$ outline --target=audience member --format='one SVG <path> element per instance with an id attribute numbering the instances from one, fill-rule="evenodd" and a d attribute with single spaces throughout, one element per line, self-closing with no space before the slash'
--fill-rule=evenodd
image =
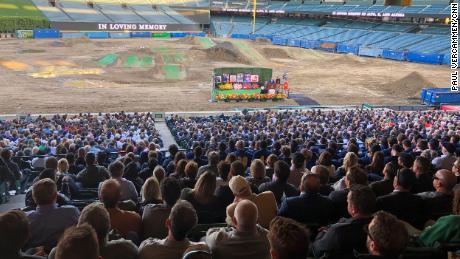
<path id="1" fill-rule="evenodd" d="M 277 161 L 274 166 L 274 176 L 272 181 L 268 183 L 264 183 L 259 186 L 259 192 L 271 191 L 275 196 L 277 204 L 281 204 L 283 197 L 291 197 L 296 196 L 300 193 L 297 188 L 287 182 L 289 177 L 290 171 L 289 165 L 284 161 Z"/>
<path id="2" fill-rule="evenodd" d="M 77 224 L 79 213 L 78 209 L 72 206 L 64 206 L 58 207 L 56 203 L 57 195 L 57 188 L 55 182 L 49 179 L 42 179 L 35 183 L 32 188 L 32 195 L 37 207 L 35 210 L 27 212 L 27 217 L 29 221 L 31 233 L 30 238 L 24 248 L 33 248 L 43 246 L 48 251 L 56 245 L 59 238 L 61 236 L 65 229 L 73 225 Z"/>
<path id="3" fill-rule="evenodd" d="M 143 241 L 139 247 L 139 259 L 148 259 L 152 258 L 165 259 L 181 259 L 183 254 L 193 243 L 188 240 L 187 236 L 191 230 L 195 227 L 198 221 L 197 213 L 191 204 L 186 201 L 178 201 L 172 208 L 169 216 L 165 223 L 168 229 L 168 233 L 167 237 L 163 239 L 149 238 Z"/>
<path id="4" fill-rule="evenodd" d="M 318 175 L 310 173 L 303 176 L 301 180 L 300 190 L 301 192 L 300 196 L 287 198 L 282 203 L 278 213 L 279 216 L 287 217 L 295 220 L 301 223 L 317 223 L 324 226 L 330 223 L 334 214 L 334 210 L 333 203 L 328 198 L 321 196 L 319 192 L 320 188 L 320 179 Z"/>
<path id="5" fill-rule="evenodd" d="M 347 196 L 348 212 L 351 218 L 342 218 L 336 223 L 327 228 L 323 229 L 317 236 L 312 245 L 312 252 L 315 257 L 319 257 L 327 253 L 330 258 L 354 258 L 353 253 L 354 250 L 362 253 L 367 251 L 366 244 L 366 234 L 364 231 L 364 227 L 370 223 L 372 219 L 372 213 L 375 211 L 376 199 L 375 195 L 369 187 L 359 185 L 355 185 L 350 190 Z"/>
<path id="6" fill-rule="evenodd" d="M 269 228 L 268 238 L 270 245 L 270 251 L 271 259 L 303 259 L 307 258 L 310 242 L 310 237 L 309 233 L 305 227 L 293 220 L 287 218 L 279 217 L 275 217 L 270 224 L 270 230 Z"/>
<path id="7" fill-rule="evenodd" d="M 129 211 L 121 210 L 118 205 L 120 201 L 121 191 L 120 184 L 114 179 L 103 181 L 99 195 L 100 200 L 109 213 L 110 216 L 111 228 L 115 230 L 125 238 L 135 241 L 136 242 L 141 229 L 141 218 L 137 213 Z"/>
<path id="8" fill-rule="evenodd" d="M 232 220 L 235 227 L 219 228 L 215 228 L 209 229 L 206 235 L 206 243 L 209 247 L 212 253 L 213 259 L 232 259 L 236 258 L 245 259 L 251 259 L 255 258 L 266 259 L 270 258 L 269 252 L 270 248 L 269 242 L 267 238 L 268 231 L 265 229 L 257 225 L 258 215 L 257 206 L 252 202 L 248 200 L 241 200 L 236 206 L 234 216 Z"/>
<path id="9" fill-rule="evenodd" d="M 98 188 L 99 183 L 105 180 L 110 178 L 109 172 L 103 167 L 96 164 L 96 158 L 94 153 L 87 153 L 85 157 L 86 168 L 79 172 L 77 176 L 77 180 L 81 182 L 83 188 Z"/>
<path id="10" fill-rule="evenodd" d="M 91 226 L 87 224 L 83 224 L 83 225 L 71 227 L 64 232 L 63 236 L 59 242 L 56 249 L 56 259 L 100 259 L 99 247 L 96 232 Z"/>

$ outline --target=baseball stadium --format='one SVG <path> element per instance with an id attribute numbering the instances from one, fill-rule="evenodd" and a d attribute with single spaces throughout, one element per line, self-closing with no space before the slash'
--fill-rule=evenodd
<path id="1" fill-rule="evenodd" d="M 460 93 L 458 89 L 458 0 L 41 0 L 0 0 L 0 259 L 204 259 L 409 258 L 460 258 Z"/>

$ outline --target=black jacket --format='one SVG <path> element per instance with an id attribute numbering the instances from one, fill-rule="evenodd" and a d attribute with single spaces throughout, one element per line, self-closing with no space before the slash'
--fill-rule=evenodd
<path id="1" fill-rule="evenodd" d="M 366 242 L 367 238 L 367 234 L 364 230 L 365 226 L 371 223 L 372 217 L 367 217 L 363 218 L 359 218 L 355 219 L 351 218 L 347 219 L 342 218 L 338 223 L 331 225 L 327 231 L 319 233 L 311 247 L 312 254 L 316 257 L 322 257 L 325 253 L 329 254 L 329 258 L 354 258 L 354 251 L 362 253 L 367 252 Z"/>
<path id="2" fill-rule="evenodd" d="M 393 191 L 393 181 L 389 179 L 382 179 L 384 180 L 374 182 L 369 185 L 369 186 L 375 194 L 377 198 L 378 197 L 383 196 L 389 194 Z"/>
<path id="3" fill-rule="evenodd" d="M 349 192 L 349 189 L 343 189 L 345 190 L 335 191 L 331 192 L 328 197 L 332 202 L 334 206 L 336 219 L 343 217 L 348 218 L 349 216 L 347 206 L 347 196 Z"/>
<path id="4" fill-rule="evenodd" d="M 317 223 L 322 226 L 329 224 L 332 220 L 332 218 L 334 211 L 333 203 L 327 198 L 323 196 L 318 193 L 303 193 L 296 197 L 292 197 L 288 198 L 282 202 L 278 215 L 281 216 L 291 218 L 299 222 L 304 223 Z"/>
<path id="5" fill-rule="evenodd" d="M 377 206 L 378 210 L 383 210 L 388 212 L 396 216 L 400 219 L 405 221 L 417 228 L 423 229 L 425 223 L 427 219 L 427 215 L 426 210 L 425 203 L 422 198 L 409 192 L 399 191 L 394 191 L 388 195 L 382 196 L 377 198 Z"/>

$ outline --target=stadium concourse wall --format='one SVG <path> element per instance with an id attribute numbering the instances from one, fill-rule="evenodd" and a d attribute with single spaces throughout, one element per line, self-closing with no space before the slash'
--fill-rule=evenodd
<path id="1" fill-rule="evenodd" d="M 40 39 L 73 38 L 105 39 L 117 39 L 140 38 L 180 38 L 190 36 L 200 37 L 204 37 L 207 35 L 203 32 L 108 32 L 104 31 L 82 32 L 61 32 L 56 29 L 37 29 L 33 30 L 20 30 L 16 31 L 16 37 L 23 39 L 29 38 Z"/>
<path id="2" fill-rule="evenodd" d="M 270 40 L 275 45 L 295 47 L 323 50 L 328 52 L 352 54 L 362 56 L 388 59 L 400 61 L 405 61 L 429 64 L 438 65 L 445 64 L 450 66 L 450 56 L 446 54 L 420 53 L 401 50 L 395 50 L 379 48 L 355 44 L 338 43 L 318 40 L 310 40 L 290 39 L 263 35 L 241 34 L 231 34 L 230 37 L 237 39 L 245 39 L 252 40 L 260 38 Z"/>

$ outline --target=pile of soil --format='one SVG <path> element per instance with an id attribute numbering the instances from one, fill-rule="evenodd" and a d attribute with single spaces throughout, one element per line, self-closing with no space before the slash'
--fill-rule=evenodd
<path id="1" fill-rule="evenodd" d="M 213 60 L 211 61 L 226 62 L 234 62 L 244 64 L 250 64 L 250 62 L 232 43 L 228 42 L 222 42 L 211 48 L 203 50 L 206 54 L 208 59 Z"/>
<path id="2" fill-rule="evenodd" d="M 362 64 L 366 63 L 366 61 L 365 59 L 355 55 L 351 54 L 343 54 L 338 57 L 333 59 L 332 61 L 336 64 L 346 64 L 344 65 L 353 64 Z"/>
<path id="3" fill-rule="evenodd" d="M 263 50 L 263 54 L 264 54 L 266 58 L 273 58 L 288 59 L 292 57 L 283 49 L 277 48 L 276 48 L 264 48 Z"/>
<path id="4" fill-rule="evenodd" d="M 383 85 L 381 89 L 385 89 L 389 94 L 393 96 L 397 96 L 409 98 L 419 98 L 422 88 L 437 87 L 437 86 L 425 78 L 417 72 L 412 72 L 404 77 L 392 82 Z"/>
<path id="5" fill-rule="evenodd" d="M 197 42 L 197 39 L 193 36 L 189 36 L 191 35 L 187 36 L 182 38 L 180 38 L 173 42 L 175 43 L 191 45 L 195 45 L 200 43 Z"/>
<path id="6" fill-rule="evenodd" d="M 256 38 L 255 42 L 258 44 L 271 44 L 271 41 L 269 39 L 263 38 Z"/>

